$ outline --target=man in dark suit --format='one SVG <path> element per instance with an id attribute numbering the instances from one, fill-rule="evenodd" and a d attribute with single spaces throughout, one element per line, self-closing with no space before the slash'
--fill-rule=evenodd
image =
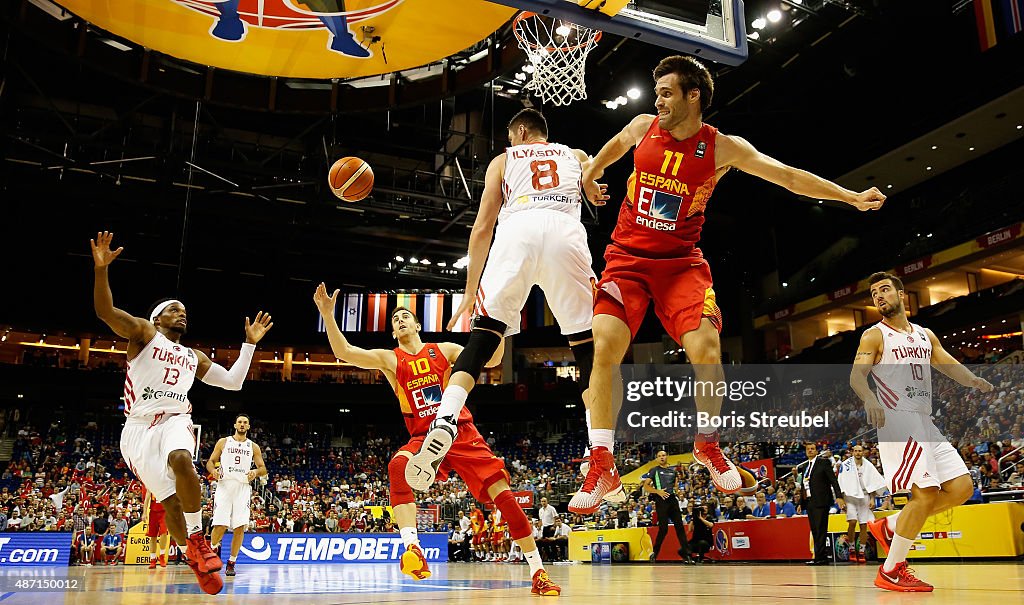
<path id="1" fill-rule="evenodd" d="M 827 457 L 818 457 L 817 444 L 807 442 L 805 449 L 809 464 L 803 474 L 803 489 L 808 499 L 806 507 L 814 543 L 814 559 L 806 563 L 810 565 L 825 565 L 829 563 L 826 544 L 828 526 L 829 510 L 835 501 L 841 509 L 845 508 L 843 495 L 832 467 L 831 459 Z"/>

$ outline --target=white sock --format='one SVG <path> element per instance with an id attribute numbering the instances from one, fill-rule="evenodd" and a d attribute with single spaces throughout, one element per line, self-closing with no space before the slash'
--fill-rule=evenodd
<path id="1" fill-rule="evenodd" d="M 405 527 L 400 529 L 400 536 L 407 550 L 410 546 L 419 544 L 417 533 L 417 529 L 414 527 Z"/>
<path id="2" fill-rule="evenodd" d="M 201 533 L 202 529 L 202 514 L 200 510 L 195 512 L 184 512 L 185 523 L 187 530 L 187 535 L 191 536 L 196 533 Z"/>
<path id="3" fill-rule="evenodd" d="M 883 565 L 883 571 L 890 572 L 899 564 L 905 561 L 912 545 L 914 540 L 895 534 L 892 541 L 888 555 Z"/>
<path id="4" fill-rule="evenodd" d="M 150 560 L 153 561 L 153 560 L 157 560 L 158 556 L 156 552 L 151 552 L 150 556 Z"/>
<path id="5" fill-rule="evenodd" d="M 457 385 L 448 385 L 443 392 L 441 402 L 435 415 L 439 418 L 451 416 L 457 420 L 461 411 L 465 405 L 468 395 L 468 391 Z"/>
<path id="6" fill-rule="evenodd" d="M 610 452 L 614 450 L 614 429 L 590 429 L 589 434 L 590 440 L 593 447 L 605 447 Z"/>
<path id="7" fill-rule="evenodd" d="M 216 550 L 221 547 L 219 542 L 215 544 L 210 545 L 213 550 Z"/>
<path id="8" fill-rule="evenodd" d="M 229 562 L 234 563 L 235 563 L 237 559 L 237 555 L 231 555 L 229 558 Z"/>
<path id="9" fill-rule="evenodd" d="M 897 521 L 898 515 L 899 517 L 900 512 L 895 513 L 897 514 L 890 515 L 886 517 L 886 521 L 889 531 L 895 533 Z"/>
<path id="10" fill-rule="evenodd" d="M 542 560 L 538 548 L 528 552 L 524 551 L 523 554 L 530 567 L 530 573 L 531 577 L 539 570 L 544 568 Z"/>
<path id="11" fill-rule="evenodd" d="M 698 434 L 708 435 L 716 433 L 717 429 L 711 426 L 707 425 L 698 426 Z"/>

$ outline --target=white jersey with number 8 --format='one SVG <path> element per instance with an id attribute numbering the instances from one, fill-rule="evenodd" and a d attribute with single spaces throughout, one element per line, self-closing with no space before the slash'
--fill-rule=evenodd
<path id="1" fill-rule="evenodd" d="M 583 195 L 581 191 L 582 166 L 573 149 L 561 144 L 544 142 L 507 147 L 502 187 L 503 202 L 498 219 L 499 223 L 514 213 L 532 209 L 546 209 L 560 211 L 580 220 Z"/>
<path id="2" fill-rule="evenodd" d="M 194 382 L 198 365 L 198 358 L 191 348 L 173 342 L 158 331 L 155 335 L 129 363 L 124 387 L 125 415 L 129 417 L 145 417 L 160 414 L 189 414 L 192 408 L 187 395 Z"/>

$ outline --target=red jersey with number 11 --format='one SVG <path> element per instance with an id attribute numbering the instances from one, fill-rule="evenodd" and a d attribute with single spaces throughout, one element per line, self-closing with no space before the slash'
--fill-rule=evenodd
<path id="1" fill-rule="evenodd" d="M 437 344 L 425 344 L 417 354 L 410 354 L 400 348 L 395 348 L 396 360 L 396 392 L 407 429 L 412 436 L 421 436 L 426 434 L 440 404 L 443 391 L 447 385 L 451 372 L 451 365 Z M 457 424 L 473 421 L 468 409 L 463 406 Z"/>
<path id="2" fill-rule="evenodd" d="M 700 254 L 696 248 L 704 220 L 704 210 L 716 183 L 715 154 L 716 128 L 704 123 L 693 136 L 681 141 L 675 140 L 669 132 L 660 128 L 656 117 L 634 152 L 634 171 L 627 182 L 627 198 L 621 206 L 617 223 L 612 235 L 613 244 L 635 256 L 645 258 L 677 258 Z"/>

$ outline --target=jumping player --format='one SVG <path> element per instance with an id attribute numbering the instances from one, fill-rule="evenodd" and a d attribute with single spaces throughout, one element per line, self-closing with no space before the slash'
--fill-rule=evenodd
<path id="1" fill-rule="evenodd" d="M 213 525 L 211 543 L 218 556 L 222 538 L 229 527 L 232 531 L 231 553 L 226 568 L 226 576 L 234 576 L 237 557 L 244 539 L 244 533 L 250 521 L 250 511 L 252 491 L 251 482 L 268 473 L 260 447 L 247 437 L 251 421 L 247 414 L 238 414 L 234 425 L 235 431 L 232 436 L 219 439 L 206 465 L 207 469 L 218 481 L 214 496 Z M 251 468 L 255 462 L 256 469 Z"/>
<path id="2" fill-rule="evenodd" d="M 946 352 L 933 332 L 909 321 L 905 309 L 905 293 L 902 281 L 896 275 L 880 272 L 869 277 L 871 297 L 883 320 L 863 332 L 855 358 L 850 380 L 852 388 L 863 401 L 869 422 L 878 429 L 879 452 L 885 477 L 892 493 L 911 492 L 911 500 L 899 513 L 870 522 L 868 528 L 888 555 L 875 578 L 874 585 L 887 590 L 906 592 L 931 592 L 934 586 L 917 579 L 907 565 L 906 556 L 927 518 L 965 502 L 973 492 L 973 484 L 966 466 L 956 449 L 947 440 L 931 420 L 932 405 L 931 366 L 963 386 L 989 392 L 994 388 L 989 382 L 975 375 Z M 877 391 L 872 391 L 868 383 L 869 374 L 874 380 Z"/>
<path id="3" fill-rule="evenodd" d="M 570 502 L 569 511 L 587 514 L 595 511 L 604 494 L 620 485 L 613 461 L 614 421 L 612 395 L 613 377 L 640 325 L 650 301 L 667 332 L 682 345 L 693 367 L 696 381 L 719 383 L 724 380 L 720 346 L 721 314 L 715 300 L 710 269 L 698 246 L 705 208 L 718 180 L 732 167 L 812 198 L 844 201 L 860 210 L 879 209 L 886 198 L 875 187 L 858 194 L 803 170 L 792 168 L 759 152 L 741 137 L 723 134 L 701 120 L 712 100 L 713 84 L 710 72 L 692 57 L 672 56 L 663 59 L 654 70 L 657 115 L 638 115 L 601 149 L 585 170 L 582 183 L 590 196 L 600 193 L 596 181 L 608 167 L 634 147 L 634 167 L 605 258 L 606 266 L 595 295 L 593 332 L 596 345 L 590 384 L 591 407 L 591 464 L 584 484 Z M 721 452 L 717 430 L 700 428 L 694 442 L 694 458 L 708 469 L 716 488 L 728 494 L 743 486 L 740 472 Z M 695 396 L 697 410 L 717 417 L 721 410 L 722 389 Z"/>
<path id="4" fill-rule="evenodd" d="M 205 540 L 202 532 L 201 483 L 192 459 L 196 443 L 191 420 L 188 392 L 196 378 L 208 384 L 231 390 L 239 390 L 244 382 L 256 345 L 272 326 L 270 315 L 259 312 L 253 324 L 245 318 L 246 341 L 230 371 L 211 361 L 206 354 L 180 345 L 187 326 L 185 305 L 178 300 L 167 300 L 156 305 L 144 320 L 115 307 L 108 279 L 108 267 L 124 249 L 110 250 L 113 233 L 101 232 L 90 242 L 95 266 L 94 305 L 96 314 L 118 335 L 128 340 L 128 369 L 124 388 L 126 420 L 119 447 L 126 462 L 136 476 L 165 508 L 167 527 L 177 543 L 187 545 L 188 562 L 205 593 L 216 594 L 224 587 L 219 573 L 222 563 Z"/>
<path id="5" fill-rule="evenodd" d="M 334 316 L 338 290 L 330 296 L 322 282 L 314 293 L 314 301 L 322 316 L 332 350 L 337 358 L 361 368 L 381 370 L 396 393 L 411 440 L 397 452 L 388 465 L 390 501 L 405 549 L 400 564 L 401 571 L 417 580 L 429 578 L 431 573 L 417 536 L 415 498 L 406 478 L 405 466 L 422 443 L 441 400 L 441 393 L 448 381 L 452 365 L 464 352 L 461 346 L 451 343 L 425 344 L 420 338 L 420 323 L 414 314 L 404 307 L 398 307 L 391 316 L 393 336 L 399 344 L 394 350 L 380 349 L 366 350 L 350 344 L 340 330 Z M 469 410 L 464 408 L 459 413 L 459 438 L 452 444 L 450 455 L 439 467 L 437 472 L 443 479 L 452 471 L 457 472 L 473 496 L 480 502 L 492 502 L 505 518 L 513 538 L 519 543 L 530 566 L 533 594 L 555 596 L 562 590 L 548 576 L 532 536 L 528 519 L 516 502 L 509 486 L 509 476 L 502 461 L 494 455 L 476 428 Z M 489 362 L 496 365 L 500 356 Z"/>
<path id="6" fill-rule="evenodd" d="M 415 490 L 424 491 L 432 484 L 438 464 L 457 436 L 456 420 L 487 359 L 502 349 L 503 338 L 519 332 L 520 312 L 534 284 L 541 287 L 580 369 L 580 384 L 584 402 L 589 408 L 587 391 L 593 356 L 593 284 L 596 280 L 585 230 L 580 221 L 583 199 L 580 180 L 588 157 L 584 152 L 548 141 L 547 123 L 541 112 L 527 108 L 515 115 L 508 125 L 509 148 L 488 165 L 480 206 L 470 238 L 466 296 L 448 324 L 449 329 L 475 305 L 473 325 L 465 351 L 455 365 L 435 420 L 422 446 L 407 466 L 407 480 Z M 616 477 L 615 486 L 607 491 L 604 498 L 621 503 L 626 498 Z M 592 198 L 599 205 L 608 197 L 597 183 Z"/>

